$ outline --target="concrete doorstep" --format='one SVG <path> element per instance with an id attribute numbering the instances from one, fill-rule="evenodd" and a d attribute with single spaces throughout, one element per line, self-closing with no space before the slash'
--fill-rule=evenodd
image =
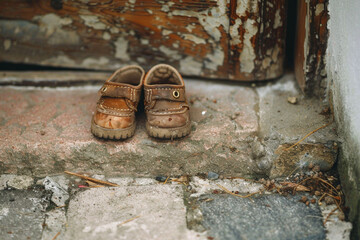
<path id="1" fill-rule="evenodd" d="M 345 221 L 342 211 L 334 209 L 332 205 L 324 206 L 302 201 L 301 197 L 310 197 L 309 193 L 283 196 L 263 187 L 267 185 L 229 176 L 253 179 L 287 179 L 291 175 L 309 172 L 315 166 L 320 171 L 329 171 L 335 163 L 338 151 L 338 141 L 332 119 L 324 105 L 316 99 L 305 99 L 295 87 L 293 75 L 289 74 L 276 82 L 255 87 L 230 83 L 208 82 L 197 80 L 186 80 L 186 89 L 191 109 L 192 131 L 190 135 L 180 140 L 168 141 L 151 138 L 146 134 L 144 113 L 139 112 L 135 136 L 125 141 L 105 141 L 94 137 L 90 132 L 90 123 L 97 99 L 98 86 L 58 88 L 20 87 L 0 87 L 0 179 L 0 239 L 197 239 L 348 239 L 352 224 Z M 106 187 L 68 175 L 64 176 L 64 171 L 71 171 L 114 183 L 113 187 Z M 189 177 L 189 182 L 166 180 L 165 176 Z M 294 147 L 292 146 L 308 133 L 318 128 L 322 128 Z M 254 193 L 251 197 L 239 197 Z M 311 197 L 315 200 L 322 196 Z"/>
<path id="2" fill-rule="evenodd" d="M 278 81 L 257 88 L 229 83 L 208 82 L 197 80 L 186 80 L 186 88 L 189 102 L 191 106 L 192 132 L 188 137 L 174 141 L 157 140 L 148 136 L 145 129 L 144 113 L 139 112 L 135 136 L 125 141 L 106 141 L 93 137 L 90 131 L 91 116 L 95 108 L 98 87 L 41 88 L 0 87 L 0 133 L 2 137 L 0 144 L 0 173 L 26 175 L 40 177 L 61 173 L 66 170 L 70 171 L 117 176 L 131 176 L 150 177 L 158 175 L 192 175 L 211 171 L 230 176 L 277 178 L 287 176 L 295 169 L 305 167 L 311 163 L 319 165 L 324 170 L 329 170 L 336 161 L 337 151 L 337 137 L 333 125 L 329 125 L 307 138 L 298 146 L 287 151 L 280 150 L 290 146 L 311 131 L 331 122 L 331 117 L 321 114 L 325 107 L 316 99 L 305 99 L 295 87 L 293 75 L 289 74 Z"/>

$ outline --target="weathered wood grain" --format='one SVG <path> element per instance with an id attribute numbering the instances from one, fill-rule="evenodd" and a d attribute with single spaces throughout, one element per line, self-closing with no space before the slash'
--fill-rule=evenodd
<path id="1" fill-rule="evenodd" d="M 327 23 L 329 15 L 327 10 L 328 0 L 312 0 L 308 1 L 302 0 L 298 0 L 298 18 L 297 33 L 295 51 L 295 75 L 301 89 L 308 95 L 321 96 L 323 95 L 326 87 L 322 85 L 326 82 L 322 80 L 326 79 L 325 67 L 325 56 L 327 45 L 328 34 Z"/>
<path id="2" fill-rule="evenodd" d="M 181 73 L 187 76 L 196 76 L 236 80 L 261 80 L 279 77 L 283 71 L 285 27 L 285 0 L 203 0 L 199 1 L 185 0 L 162 1 L 138 0 L 77 0 L 36 0 L 4 0 L 0 9 L 0 61 L 93 69 L 112 70 L 128 64 L 139 64 L 147 69 L 158 63 L 168 63 L 179 69 Z"/>
<path id="3" fill-rule="evenodd" d="M 231 21 L 230 30 L 234 70 L 234 75 L 248 80 L 276 78 L 283 73 L 283 62 L 285 54 L 285 45 L 286 11 L 285 0 L 271 0 L 269 1 L 233 1 L 231 7 L 231 13 L 230 17 Z"/>

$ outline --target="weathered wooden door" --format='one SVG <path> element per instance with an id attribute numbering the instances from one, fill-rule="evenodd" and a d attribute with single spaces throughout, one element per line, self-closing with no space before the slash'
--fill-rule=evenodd
<path id="1" fill-rule="evenodd" d="M 127 0 L 2 0 L 0 10 L 0 61 L 35 64 L 64 67 L 107 70 L 113 70 L 127 64 L 138 64 L 148 68 L 158 63 L 167 63 L 177 67 L 183 75 L 247 81 L 270 79 L 280 76 L 283 72 L 284 47 L 285 43 L 285 0 L 175 0 L 169 1 Z"/>

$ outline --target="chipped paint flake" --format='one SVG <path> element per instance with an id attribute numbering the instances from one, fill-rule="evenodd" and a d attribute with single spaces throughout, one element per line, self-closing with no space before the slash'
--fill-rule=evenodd
<path id="1" fill-rule="evenodd" d="M 115 34 L 119 33 L 119 29 L 115 27 L 111 27 L 110 29 L 110 33 Z"/>
<path id="2" fill-rule="evenodd" d="M 192 34 L 183 34 L 185 40 L 189 40 L 195 43 L 196 44 L 206 44 L 206 41 L 203 39 L 196 36 Z"/>
<path id="3" fill-rule="evenodd" d="M 324 4 L 322 3 L 320 3 L 316 5 L 315 15 L 317 16 L 321 14 L 324 10 Z"/>
<path id="4" fill-rule="evenodd" d="M 245 17 L 247 16 L 247 12 L 251 13 L 255 13 L 259 11 L 258 1 L 248 0 L 237 0 L 237 5 L 236 12 L 237 16 L 241 17 Z"/>
<path id="5" fill-rule="evenodd" d="M 175 10 L 173 11 L 173 15 L 183 16 L 190 17 L 196 17 L 207 33 L 217 41 L 219 41 L 221 37 L 221 33 L 219 29 L 220 26 L 223 26 L 224 31 L 228 32 L 229 26 L 229 20 L 228 16 L 226 12 L 227 6 L 226 7 L 227 1 L 228 0 L 221 0 L 217 1 L 218 6 L 210 9 L 210 10 L 206 10 L 199 12 L 184 10 Z"/>
<path id="6" fill-rule="evenodd" d="M 53 13 L 49 14 L 38 16 L 33 17 L 33 21 L 38 22 L 40 33 L 45 34 L 44 38 L 45 37 L 50 45 L 78 45 L 80 41 L 80 37 L 78 35 L 76 31 L 62 29 L 62 26 L 68 25 L 72 23 L 72 18 L 62 18 Z"/>
<path id="7" fill-rule="evenodd" d="M 185 73 L 187 74 L 185 75 L 190 75 L 199 76 L 201 73 L 202 69 L 202 65 L 199 61 L 195 61 L 193 57 L 189 56 L 185 57 L 187 58 L 181 60 L 180 63 L 180 72 L 184 74 Z"/>
<path id="8" fill-rule="evenodd" d="M 267 69 L 271 64 L 272 59 L 269 57 L 267 57 L 263 59 L 262 63 L 262 67 L 263 69 Z"/>
<path id="9" fill-rule="evenodd" d="M 275 45 L 274 49 L 273 49 L 271 57 L 274 62 L 278 62 L 277 61 L 280 51 L 280 49 L 278 45 Z"/>
<path id="10" fill-rule="evenodd" d="M 241 27 L 242 22 L 240 18 L 237 18 L 234 25 L 230 26 L 230 32 L 231 40 L 230 40 L 232 45 L 237 45 L 241 43 L 239 31 L 238 32 L 240 25 Z"/>
<path id="11" fill-rule="evenodd" d="M 94 68 L 98 68 L 103 67 L 103 66 L 108 64 L 110 60 L 105 57 L 101 57 L 98 59 L 92 58 L 88 58 L 84 59 L 81 65 L 88 68 L 92 67 Z"/>
<path id="12" fill-rule="evenodd" d="M 249 20 L 246 20 L 243 27 L 248 30 L 244 33 L 243 49 L 240 55 L 240 68 L 242 72 L 246 73 L 250 73 L 254 70 L 255 66 L 254 61 L 256 58 L 255 50 L 254 49 L 251 42 L 251 38 L 256 34 L 258 29 L 255 24 L 256 24 L 256 21 L 252 19 L 247 19 Z"/>
<path id="13" fill-rule="evenodd" d="M 178 51 L 170 49 L 171 48 L 166 47 L 163 45 L 159 47 L 159 50 L 165 54 L 167 56 L 172 58 L 173 59 L 177 60 L 181 59 L 181 55 L 178 52 Z"/>
<path id="14" fill-rule="evenodd" d="M 191 24 L 189 24 L 184 28 L 188 29 L 186 30 L 191 33 L 193 29 L 197 28 L 193 25 Z"/>
<path id="15" fill-rule="evenodd" d="M 206 55 L 205 66 L 208 70 L 209 69 L 216 71 L 218 67 L 223 65 L 224 59 L 224 52 L 220 49 L 215 49 L 213 53 L 212 54 L 208 54 Z"/>
<path id="16" fill-rule="evenodd" d="M 11 45 L 11 40 L 7 39 L 5 39 L 3 43 L 4 49 L 6 51 L 10 49 Z"/>
<path id="17" fill-rule="evenodd" d="M 146 63 L 146 59 L 142 57 L 138 57 L 137 60 L 138 63 Z"/>
<path id="18" fill-rule="evenodd" d="M 170 9 L 168 5 L 167 4 L 163 4 L 161 10 L 162 11 L 166 12 L 166 13 L 170 11 Z"/>
<path id="19" fill-rule="evenodd" d="M 46 64 L 58 66 L 72 66 L 76 65 L 75 61 L 67 56 L 65 55 L 58 55 L 60 56 L 52 57 L 52 58 L 41 61 L 41 64 L 46 65 Z"/>
<path id="20" fill-rule="evenodd" d="M 106 25 L 99 20 L 98 16 L 90 15 L 80 15 L 80 17 L 84 22 L 85 25 L 89 27 L 93 28 L 97 30 L 104 30 L 106 29 Z"/>
<path id="21" fill-rule="evenodd" d="M 165 36 L 170 34 L 173 33 L 171 30 L 163 29 L 162 31 L 162 35 L 164 35 Z"/>
<path id="22" fill-rule="evenodd" d="M 69 25 L 72 23 L 72 19 L 70 18 L 62 18 L 57 15 L 53 13 L 52 13 L 41 16 L 35 16 L 33 19 L 33 20 L 38 22 L 43 25 L 47 25 L 45 26 L 50 27 L 56 28 L 57 27 L 61 27 L 65 25 Z"/>
<path id="23" fill-rule="evenodd" d="M 121 60 L 125 61 L 129 61 L 130 59 L 129 55 L 127 54 L 128 46 L 128 42 L 124 37 L 120 37 L 114 42 L 115 46 L 115 58 L 121 59 Z"/>
<path id="24" fill-rule="evenodd" d="M 280 9 L 277 9 L 275 15 L 274 25 L 274 29 L 278 29 L 277 28 L 282 26 L 282 23 L 280 13 Z"/>
<path id="25" fill-rule="evenodd" d="M 147 39 L 141 39 L 140 41 L 142 45 L 148 45 L 149 44 L 149 40 Z"/>
<path id="26" fill-rule="evenodd" d="M 103 35 L 103 39 L 106 40 L 110 40 L 111 39 L 111 35 L 107 32 L 104 32 Z"/>

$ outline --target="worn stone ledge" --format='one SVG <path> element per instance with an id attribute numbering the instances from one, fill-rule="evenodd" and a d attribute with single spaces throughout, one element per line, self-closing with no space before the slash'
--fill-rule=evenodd
<path id="1" fill-rule="evenodd" d="M 134 175 L 145 176 L 161 174 L 195 174 L 199 172 L 215 171 L 221 173 L 251 176 L 256 170 L 256 164 L 249 156 L 252 150 L 251 146 L 258 129 L 258 118 L 255 111 L 256 93 L 250 88 L 224 84 L 210 83 L 199 81 L 187 81 L 186 85 L 189 100 L 191 105 L 192 133 L 183 139 L 171 141 L 163 141 L 154 139 L 146 135 L 144 114 L 140 113 L 138 117 L 138 126 L 134 137 L 125 141 L 106 141 L 93 137 L 90 131 L 90 123 L 92 112 L 95 108 L 98 87 L 44 89 L 38 88 L 15 88 L 5 87 L 0 89 L 0 133 L 3 140 L 0 144 L 0 165 L 1 173 L 12 173 L 38 176 L 59 173 L 65 170 L 74 171 L 84 171 L 109 175 Z"/>
<path id="2" fill-rule="evenodd" d="M 65 88 L 34 88 L 0 87 L 0 132 L 2 140 L 0 144 L 0 173 L 29 175 L 39 177 L 69 171 L 104 174 L 108 176 L 145 176 L 194 174 L 211 171 L 228 176 L 259 177 L 269 176 L 271 170 L 276 164 L 275 150 L 282 144 L 292 144 L 312 130 L 328 122 L 328 117 L 319 114 L 322 108 L 320 103 L 313 99 L 303 99 L 294 86 L 293 75 L 285 75 L 280 81 L 257 88 L 227 83 L 208 82 L 197 80 L 187 80 L 186 84 L 188 99 L 191 105 L 192 131 L 189 136 L 179 140 L 169 141 L 155 139 L 148 136 L 145 130 L 145 115 L 140 112 L 138 116 L 138 126 L 134 137 L 125 141 L 107 141 L 95 138 L 90 132 L 90 120 L 96 104 L 98 86 L 89 86 Z M 337 141 L 334 128 L 329 126 L 305 140 L 304 144 L 319 144 L 320 148 Z M 295 106 L 287 102 L 287 97 L 296 95 L 300 102 Z M 298 166 L 295 160 L 284 171 L 291 171 Z M 320 159 L 319 161 L 329 162 L 328 159 Z M 336 156 L 330 160 L 336 161 Z M 282 160 L 288 157 L 283 155 Z"/>

